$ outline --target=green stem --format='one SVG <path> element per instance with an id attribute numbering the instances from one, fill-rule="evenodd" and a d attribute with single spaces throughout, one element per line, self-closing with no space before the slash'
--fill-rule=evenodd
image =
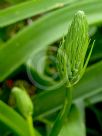
<path id="1" fill-rule="evenodd" d="M 68 115 L 69 114 L 72 102 L 72 90 L 70 87 L 69 90 L 66 86 L 66 95 L 63 108 L 61 112 L 59 114 L 55 122 L 51 132 L 50 135 L 51 136 L 58 136 L 59 133 L 64 123 L 64 122 Z"/>
<path id="2" fill-rule="evenodd" d="M 30 135 L 28 136 L 35 136 L 33 125 L 33 123 L 32 116 L 28 116 L 27 118 L 28 128 L 29 126 L 29 131 Z"/>
<path id="3" fill-rule="evenodd" d="M 42 117 L 38 117 L 37 120 L 44 123 L 49 126 L 52 126 L 52 122 L 48 120 L 47 119 Z"/>

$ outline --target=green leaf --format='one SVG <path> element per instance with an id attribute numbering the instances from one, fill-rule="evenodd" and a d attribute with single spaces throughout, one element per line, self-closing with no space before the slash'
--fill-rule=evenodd
<path id="1" fill-rule="evenodd" d="M 20 32 L 13 38 L 6 43 L 4 47 L 0 48 L 0 82 L 4 80 L 6 78 L 13 72 L 18 69 L 21 65 L 27 61 L 28 59 L 33 53 L 38 51 L 57 40 L 67 33 L 68 24 L 69 24 L 71 20 L 73 15 L 76 11 L 80 9 L 85 11 L 87 15 L 88 19 L 90 25 L 100 23 L 102 23 L 102 1 L 98 0 L 93 0 L 89 1 L 86 1 L 80 2 L 69 7 L 67 5 L 66 7 L 48 14 L 45 16 L 44 16 L 37 21 L 36 21 L 31 25 L 27 27 Z M 47 21 L 47 26 L 46 24 Z M 12 51 L 12 55 L 11 53 Z"/>
<path id="2" fill-rule="evenodd" d="M 52 0 L 48 2 L 47 0 L 40 1 L 36 0 L 29 0 L 31 1 L 24 2 L 20 4 L 15 5 L 0 11 L 0 27 L 3 27 L 11 24 L 16 22 L 27 18 L 30 17 L 40 14 L 44 13 L 45 12 L 58 8 L 63 7 L 65 5 L 74 1 L 77 1 L 75 0 Z M 14 4 L 16 2 L 13 0 Z M 18 2 L 20 1 L 22 0 L 18 0 Z"/>
<path id="3" fill-rule="evenodd" d="M 68 117 L 68 118 L 65 123 L 62 129 L 61 130 L 60 134 L 58 135 L 61 136 L 85 136 L 86 135 L 85 132 L 85 125 L 84 121 L 81 116 L 81 114 L 78 109 L 74 104 L 71 109 L 71 111 Z"/>
<path id="4" fill-rule="evenodd" d="M 86 106 L 94 103 L 102 102 L 102 88 L 101 91 L 95 95 L 93 96 L 91 96 L 86 99 L 85 98 Z"/>
<path id="5" fill-rule="evenodd" d="M 88 68 L 87 69 L 83 77 L 75 87 L 74 85 L 73 92 L 73 102 L 80 100 L 85 100 L 83 99 L 90 98 L 91 96 L 91 101 L 93 102 L 97 102 L 92 99 L 92 96 L 96 96 L 95 95 L 102 92 L 102 61 L 98 63 L 97 63 L 92 66 Z M 53 88 L 53 90 L 47 91 L 44 92 L 38 95 L 33 98 L 34 108 L 35 106 L 34 111 L 34 117 L 45 114 L 49 113 L 56 110 L 57 109 L 61 108 L 62 105 L 64 101 L 65 95 L 65 88 L 64 86 L 60 86 L 60 83 L 59 86 L 57 84 L 57 87 L 60 87 L 58 88 Z"/>
<path id="6" fill-rule="evenodd" d="M 5 0 L 11 4 L 16 4 L 21 2 L 28 1 L 26 0 Z"/>
<path id="7" fill-rule="evenodd" d="M 1 101 L 0 102 L 0 122 L 4 123 L 7 127 L 9 127 L 12 131 L 21 136 L 28 136 L 29 135 L 27 125 L 25 120 L 17 113 L 11 108 Z"/>
<path id="8" fill-rule="evenodd" d="M 41 135 L 36 129 L 35 131 L 35 135 L 37 136 L 41 136 Z"/>
<path id="9" fill-rule="evenodd" d="M 4 103 L 5 102 L 0 101 L 0 125 L 3 123 L 6 127 L 3 126 L 5 130 L 9 130 L 6 128 L 8 128 L 18 135 L 21 136 L 28 136 L 29 134 L 28 126 L 26 121 L 15 111 L 10 107 Z M 41 136 L 39 132 L 35 129 L 35 132 L 36 136 Z M 0 133 L 1 135 L 1 131 Z"/>
<path id="10" fill-rule="evenodd" d="M 102 59 L 102 44 L 101 33 L 100 26 L 97 31 L 92 38 L 95 38 L 95 44 L 92 52 L 91 61 L 96 61 Z"/>
<path id="11" fill-rule="evenodd" d="M 6 135 L 11 133 L 11 132 L 4 124 L 0 122 L 0 135 L 4 136 L 8 136 Z"/>

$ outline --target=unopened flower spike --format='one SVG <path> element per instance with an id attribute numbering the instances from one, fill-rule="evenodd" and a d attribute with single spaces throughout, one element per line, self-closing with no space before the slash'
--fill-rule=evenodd
<path id="1" fill-rule="evenodd" d="M 25 118 L 25 120 L 27 123 L 28 124 L 29 136 L 35 136 L 35 131 L 33 125 L 33 120 L 32 116 L 33 112 L 33 104 L 30 98 L 25 89 L 20 88 L 18 87 L 14 87 L 12 90 L 12 94 L 15 100 L 17 108 L 18 108 L 20 112 Z"/>
<path id="2" fill-rule="evenodd" d="M 94 42 L 93 43 L 90 50 L 88 55 L 86 59 L 85 60 L 87 49 L 88 49 L 89 41 L 88 28 L 88 24 L 86 16 L 83 11 L 78 11 L 75 15 L 69 28 L 66 38 L 58 50 L 57 59 L 58 57 L 58 68 L 62 78 L 67 80 L 67 86 L 70 87 L 77 83 L 80 79 L 84 73 L 87 65 L 89 61 L 91 54 L 93 48 Z"/>
<path id="3" fill-rule="evenodd" d="M 33 105 L 31 100 L 29 96 L 25 90 L 17 87 L 14 87 L 12 90 L 12 94 L 15 100 L 17 108 L 18 108 L 22 115 L 26 118 L 29 118 L 27 117 L 32 116 L 33 112 Z"/>

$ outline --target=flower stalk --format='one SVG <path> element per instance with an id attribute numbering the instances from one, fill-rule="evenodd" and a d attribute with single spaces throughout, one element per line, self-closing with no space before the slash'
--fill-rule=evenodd
<path id="1" fill-rule="evenodd" d="M 58 69 L 62 80 L 63 78 L 66 82 L 66 94 L 65 99 L 62 110 L 58 116 L 51 131 L 50 136 L 58 136 L 59 133 L 62 127 L 64 122 L 68 115 L 69 114 L 72 102 L 72 87 L 80 80 L 84 73 L 90 58 L 92 51 L 94 43 L 94 41 L 89 52 L 87 56 L 87 52 L 88 48 L 90 42 L 88 32 L 88 24 L 86 16 L 84 12 L 82 11 L 78 11 L 74 16 L 74 17 L 70 26 L 67 34 L 65 39 L 61 45 L 58 50 L 57 59 L 58 57 Z"/>
<path id="2" fill-rule="evenodd" d="M 12 90 L 12 96 L 14 97 L 16 104 L 17 107 L 20 112 L 24 117 L 28 125 L 29 135 L 30 136 L 35 136 L 33 125 L 33 121 L 32 117 L 33 111 L 33 105 L 31 100 L 29 96 L 25 90 L 17 87 L 14 87 Z"/>

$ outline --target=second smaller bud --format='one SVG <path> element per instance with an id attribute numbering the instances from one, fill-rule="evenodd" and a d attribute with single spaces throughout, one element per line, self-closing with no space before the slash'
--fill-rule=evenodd
<path id="1" fill-rule="evenodd" d="M 29 116 L 32 116 L 33 112 L 33 105 L 31 100 L 29 96 L 25 90 L 17 87 L 14 87 L 12 90 L 12 96 L 14 97 L 16 104 L 17 107 L 22 115 L 26 118 Z"/>

